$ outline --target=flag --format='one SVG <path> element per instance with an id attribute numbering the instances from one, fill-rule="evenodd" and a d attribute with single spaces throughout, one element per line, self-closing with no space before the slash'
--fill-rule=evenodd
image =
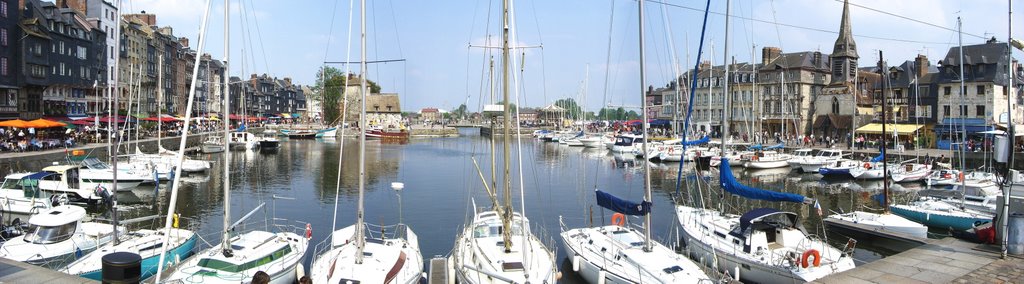
<path id="1" fill-rule="evenodd" d="M 818 201 L 816 200 L 815 199 L 814 208 L 815 208 L 817 213 L 819 216 L 820 218 L 823 214 L 822 209 Z"/>

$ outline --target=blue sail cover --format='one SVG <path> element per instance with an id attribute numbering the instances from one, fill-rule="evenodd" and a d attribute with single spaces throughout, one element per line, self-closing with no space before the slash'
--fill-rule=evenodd
<path id="1" fill-rule="evenodd" d="M 741 184 L 737 181 L 732 172 L 727 159 L 722 159 L 720 166 L 720 181 L 722 186 L 727 192 L 747 198 L 770 201 L 784 201 L 798 203 L 804 203 L 807 199 L 803 196 L 798 194 L 775 192 L 752 187 Z"/>
<path id="2" fill-rule="evenodd" d="M 780 143 L 775 145 L 765 147 L 764 150 L 767 150 L 780 149 L 784 148 L 784 143 Z"/>
<path id="3" fill-rule="evenodd" d="M 651 202 L 644 201 L 640 203 L 636 203 L 618 198 L 608 193 L 596 189 L 596 197 L 599 206 L 627 215 L 644 215 L 650 212 L 651 206 Z"/>
<path id="4" fill-rule="evenodd" d="M 689 141 L 683 141 L 681 144 L 685 146 L 699 145 L 704 144 L 710 142 L 710 137 L 706 136 L 702 138 L 697 140 Z"/>
<path id="5" fill-rule="evenodd" d="M 877 156 L 872 158 L 870 161 L 873 162 L 882 162 L 884 159 L 884 151 Z"/>
<path id="6" fill-rule="evenodd" d="M 760 150 L 764 147 L 763 146 L 762 144 L 755 144 L 757 145 L 752 145 L 748 147 L 748 150 Z"/>

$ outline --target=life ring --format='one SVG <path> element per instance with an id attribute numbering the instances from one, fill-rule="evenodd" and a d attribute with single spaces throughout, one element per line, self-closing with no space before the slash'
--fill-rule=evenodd
<path id="1" fill-rule="evenodd" d="M 624 214 L 620 213 L 614 213 L 612 217 L 612 224 L 615 225 L 620 226 L 620 227 L 625 225 L 625 221 L 626 217 Z"/>
<path id="2" fill-rule="evenodd" d="M 820 252 L 814 249 L 809 249 L 802 254 L 801 263 L 801 264 L 803 268 L 808 268 L 809 266 L 809 260 L 808 262 L 809 257 L 813 256 L 814 258 L 813 264 L 815 267 L 819 267 L 821 262 L 821 257 Z"/>
<path id="3" fill-rule="evenodd" d="M 863 164 L 863 168 L 865 169 L 869 169 L 871 168 L 870 163 L 866 162 Z"/>
<path id="4" fill-rule="evenodd" d="M 959 181 L 957 182 L 964 181 L 964 174 L 963 172 L 959 172 L 958 176 L 958 180 L 956 181 Z"/>
<path id="5" fill-rule="evenodd" d="M 311 239 L 312 235 L 312 233 L 311 224 L 309 223 L 306 224 L 305 236 L 307 239 Z"/>
<path id="6" fill-rule="evenodd" d="M 675 151 L 675 148 L 673 147 L 669 147 L 668 152 L 671 156 L 672 153 L 673 155 Z"/>
<path id="7" fill-rule="evenodd" d="M 752 157 L 753 162 L 754 161 L 758 161 L 759 159 L 760 158 L 756 155 Z"/>

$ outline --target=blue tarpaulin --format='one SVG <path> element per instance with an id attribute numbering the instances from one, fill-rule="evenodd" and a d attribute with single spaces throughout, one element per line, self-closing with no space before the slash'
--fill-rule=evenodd
<path id="1" fill-rule="evenodd" d="M 727 192 L 747 198 L 770 201 L 784 201 L 798 203 L 803 203 L 809 200 L 800 194 L 775 192 L 752 187 L 741 184 L 737 181 L 732 172 L 729 164 L 728 159 L 722 159 L 720 166 L 720 181 L 722 186 Z"/>
<path id="2" fill-rule="evenodd" d="M 598 190 L 595 191 L 597 200 L 599 206 L 612 210 L 616 212 L 628 215 L 644 215 L 650 212 L 651 207 L 651 203 L 646 201 L 639 203 L 629 201 L 618 198 L 608 193 Z"/>
<path id="3" fill-rule="evenodd" d="M 697 145 L 704 144 L 710 142 L 710 137 L 706 136 L 705 136 L 702 138 L 697 140 L 689 141 L 684 141 L 680 144 L 687 146 Z"/>

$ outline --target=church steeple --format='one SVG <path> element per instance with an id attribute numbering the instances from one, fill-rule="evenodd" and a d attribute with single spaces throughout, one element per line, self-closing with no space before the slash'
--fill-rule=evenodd
<path id="1" fill-rule="evenodd" d="M 853 81 L 857 68 L 857 59 L 859 59 L 856 49 L 856 44 L 852 35 L 852 30 L 849 17 L 849 5 L 848 0 L 844 0 L 843 12 L 842 14 L 839 35 L 835 43 L 833 51 L 831 55 L 832 82 L 833 84 Z"/>

